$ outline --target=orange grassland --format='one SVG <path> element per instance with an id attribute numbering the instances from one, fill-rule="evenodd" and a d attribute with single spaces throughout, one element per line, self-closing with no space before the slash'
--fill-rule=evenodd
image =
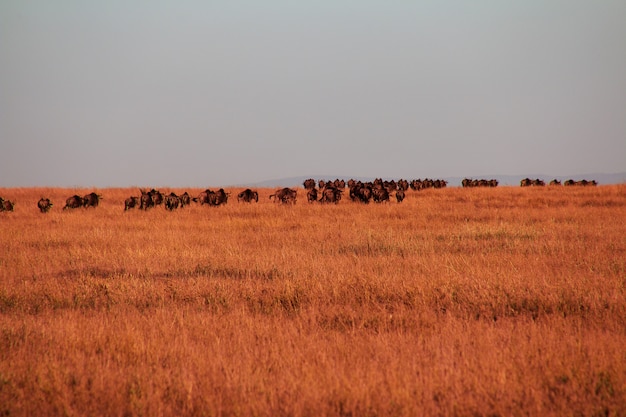
<path id="1" fill-rule="evenodd" d="M 364 205 L 350 202 L 347 194 L 338 205 L 307 204 L 301 187 L 295 207 L 269 202 L 270 189 L 259 189 L 259 204 L 236 203 L 235 188 L 227 205 L 219 208 L 194 205 L 170 213 L 160 206 L 149 211 L 123 211 L 123 201 L 138 189 L 96 189 L 105 198 L 96 209 L 61 210 L 66 196 L 89 193 L 93 189 L 0 188 L 0 197 L 16 201 L 15 212 L 0 214 L 0 416 L 80 415 L 133 416 L 201 415 L 205 416 L 626 416 L 626 184 L 585 188 L 566 187 L 471 189 L 456 188 L 408 192 L 405 202 Z M 55 203 L 49 214 L 40 214 L 35 204 L 42 195 Z M 196 195 L 200 189 L 172 189 Z"/>

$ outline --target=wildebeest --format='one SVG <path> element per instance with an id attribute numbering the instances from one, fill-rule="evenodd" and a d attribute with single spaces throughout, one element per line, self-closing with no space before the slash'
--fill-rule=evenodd
<path id="1" fill-rule="evenodd" d="M 224 189 L 220 188 L 216 193 L 216 205 L 218 206 L 222 204 L 226 204 L 230 193 L 226 193 Z"/>
<path id="2" fill-rule="evenodd" d="M 153 189 L 152 191 L 151 189 L 151 196 L 154 206 L 163 204 L 164 200 L 164 195 L 159 191 Z"/>
<path id="3" fill-rule="evenodd" d="M 14 211 L 14 209 L 15 203 L 9 200 L 4 200 L 4 199 L 0 197 L 0 212 L 5 211 L 10 212 Z"/>
<path id="4" fill-rule="evenodd" d="M 184 192 L 181 196 L 179 196 L 181 204 L 181 207 L 184 207 L 185 205 L 189 205 L 191 201 L 191 198 L 188 192 Z"/>
<path id="5" fill-rule="evenodd" d="M 137 207 L 140 203 L 140 198 L 135 196 L 131 196 L 125 200 L 125 207 L 124 211 Z"/>
<path id="6" fill-rule="evenodd" d="M 44 199 L 43 197 L 38 201 L 37 205 L 41 213 L 47 213 L 52 208 L 53 204 L 48 197 Z"/>
<path id="7" fill-rule="evenodd" d="M 160 191 L 153 189 L 149 191 L 145 191 L 144 189 L 140 189 L 141 193 L 140 202 L 140 209 L 146 210 L 149 208 L 162 204 L 164 200 L 164 196 Z"/>
<path id="8" fill-rule="evenodd" d="M 288 203 L 295 204 L 297 196 L 297 190 L 285 187 L 276 191 L 275 193 L 270 195 L 269 198 L 271 201 L 272 199 L 277 203 Z"/>
<path id="9" fill-rule="evenodd" d="M 202 205 L 207 204 L 211 206 L 218 206 L 222 204 L 226 204 L 230 193 L 226 193 L 222 187 L 217 192 L 207 189 L 199 194 L 198 197 L 194 198 L 193 201 L 198 202 Z"/>
<path id="10" fill-rule="evenodd" d="M 140 206 L 139 208 L 143 210 L 147 210 L 149 208 L 154 206 L 154 205 L 150 192 L 144 191 L 146 190 L 141 189 Z"/>
<path id="11" fill-rule="evenodd" d="M 552 186 L 559 186 L 561 185 L 561 181 L 557 180 L 558 179 L 554 179 L 550 181 L 549 185 Z"/>
<path id="12" fill-rule="evenodd" d="M 336 187 L 335 187 L 333 183 L 327 183 L 325 188 L 321 191 L 322 195 L 319 201 L 322 203 L 332 203 L 337 204 L 341 199 L 342 194 L 342 190 Z"/>
<path id="13" fill-rule="evenodd" d="M 165 209 L 172 211 L 178 208 L 180 204 L 180 199 L 175 193 L 171 192 L 170 194 L 165 197 Z"/>
<path id="14" fill-rule="evenodd" d="M 200 203 L 202 205 L 207 204 L 211 204 L 211 200 L 215 201 L 215 192 L 208 189 L 206 189 L 206 190 L 200 193 L 197 197 L 193 198 L 193 201 L 196 202 Z"/>
<path id="15" fill-rule="evenodd" d="M 241 192 L 237 195 L 237 201 L 240 202 L 244 202 L 249 203 L 253 201 L 258 202 L 258 192 L 247 188 L 247 189 Z"/>
<path id="16" fill-rule="evenodd" d="M 99 205 L 99 201 L 102 197 L 103 196 L 97 194 L 94 192 L 88 194 L 83 197 L 83 206 L 86 207 L 96 207 Z"/>
<path id="17" fill-rule="evenodd" d="M 400 203 L 404 200 L 405 196 L 405 194 L 404 190 L 400 189 L 395 194 L 397 202 Z"/>
<path id="18" fill-rule="evenodd" d="M 363 183 L 359 181 L 354 185 L 350 188 L 349 193 L 351 200 L 368 204 L 372 197 L 372 188 L 371 183 Z"/>
<path id="19" fill-rule="evenodd" d="M 74 195 L 66 199 L 66 203 L 64 207 L 63 206 L 63 210 L 69 209 L 73 209 L 78 208 L 83 206 L 84 204 L 83 198 L 77 195 Z"/>
<path id="20" fill-rule="evenodd" d="M 407 191 L 409 188 L 409 183 L 408 181 L 404 179 L 400 179 L 397 183 L 397 189 L 400 191 Z"/>
<path id="21" fill-rule="evenodd" d="M 307 192 L 307 201 L 310 203 L 317 201 L 318 197 L 318 192 L 316 188 L 309 188 Z"/>
<path id="22" fill-rule="evenodd" d="M 388 190 L 384 187 L 380 186 L 377 186 L 373 188 L 372 193 L 372 197 L 375 202 L 379 203 L 387 201 L 388 203 L 389 199 L 389 194 Z"/>
<path id="23" fill-rule="evenodd" d="M 303 187 L 308 190 L 315 188 L 316 183 L 314 179 L 310 178 L 303 182 Z"/>

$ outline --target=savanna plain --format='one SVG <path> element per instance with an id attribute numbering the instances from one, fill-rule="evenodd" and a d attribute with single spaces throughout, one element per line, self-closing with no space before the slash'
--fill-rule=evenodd
<path id="1" fill-rule="evenodd" d="M 510 187 L 409 191 L 403 203 L 366 204 L 352 203 L 346 194 L 338 204 L 309 204 L 301 187 L 296 205 L 276 204 L 268 199 L 274 189 L 259 189 L 259 203 L 237 203 L 235 187 L 227 204 L 219 207 L 193 205 L 170 212 L 162 207 L 124 212 L 124 199 L 140 192 L 134 188 L 110 188 L 94 190 L 104 197 L 97 208 L 62 210 L 66 197 L 93 189 L 29 188 L 0 188 L 0 196 L 16 202 L 14 212 L 0 212 L 0 416 L 171 416 L 626 416 L 626 184 L 591 187 Z M 49 213 L 41 214 L 36 205 L 40 197 L 49 197 L 55 205 Z M 197 195 L 201 189 L 160 189 Z"/>

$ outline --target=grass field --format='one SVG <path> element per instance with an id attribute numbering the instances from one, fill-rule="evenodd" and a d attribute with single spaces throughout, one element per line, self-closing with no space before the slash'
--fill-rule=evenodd
<path id="1" fill-rule="evenodd" d="M 225 207 L 191 206 L 172 212 L 159 208 L 124 212 L 124 200 L 138 189 L 99 189 L 104 198 L 98 208 L 61 211 L 66 197 L 92 189 L 0 188 L 0 197 L 16 201 L 15 212 L 0 214 L 0 416 L 68 415 L 147 416 L 191 415 L 221 416 L 626 416 L 626 185 L 609 186 L 471 189 L 455 188 L 408 192 L 404 203 L 361 205 L 344 198 L 338 205 L 307 204 L 302 188 L 295 206 L 270 203 L 271 189 L 259 189 L 259 204 L 237 203 L 233 195 Z M 50 197 L 55 207 L 42 215 L 35 206 L 40 197 Z M 171 190 L 195 195 L 202 190 Z"/>

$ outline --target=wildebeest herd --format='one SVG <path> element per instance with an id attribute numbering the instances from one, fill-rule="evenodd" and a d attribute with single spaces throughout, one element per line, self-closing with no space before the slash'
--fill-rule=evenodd
<path id="1" fill-rule="evenodd" d="M 498 180 L 494 179 L 476 179 L 464 178 L 461 183 L 462 187 L 466 188 L 473 187 L 497 187 L 499 183 Z"/>
<path id="2" fill-rule="evenodd" d="M 303 182 L 303 186 L 306 191 L 306 196 L 309 203 L 317 202 L 324 203 L 332 203 L 336 204 L 341 200 L 346 187 L 349 189 L 349 198 L 354 202 L 358 202 L 367 204 L 371 201 L 378 203 L 389 202 L 391 196 L 395 195 L 396 201 L 399 203 L 403 201 L 405 197 L 405 193 L 411 186 L 407 180 L 401 179 L 397 181 L 393 180 L 389 181 L 378 178 L 373 181 L 364 182 L 351 179 L 346 183 L 344 180 L 337 179 L 333 181 L 320 180 L 316 183 L 315 179 L 308 179 Z M 416 190 L 423 189 L 411 187 Z M 295 194 L 293 199 L 295 203 Z"/>
<path id="3" fill-rule="evenodd" d="M 350 201 L 367 204 L 371 202 L 380 203 L 389 202 L 393 197 L 399 204 L 405 199 L 407 190 L 421 191 L 429 188 L 438 189 L 447 187 L 447 181 L 438 179 L 419 179 L 408 181 L 404 179 L 387 181 L 378 178 L 373 181 L 364 182 L 351 179 L 347 181 L 341 179 L 317 181 L 311 178 L 303 182 L 307 203 L 338 204 L 347 188 Z M 167 210 L 172 211 L 194 203 L 215 207 L 227 204 L 230 194 L 222 188 L 216 191 L 206 189 L 194 197 L 185 192 L 180 195 L 173 193 L 165 194 L 155 188 L 148 190 L 140 189 L 140 195 L 127 197 L 124 203 L 124 212 L 133 209 L 147 210 L 162 205 Z M 100 200 L 104 197 L 94 192 L 82 196 L 74 195 L 67 198 L 63 210 L 71 210 L 81 208 L 98 207 Z M 298 189 L 285 187 L 278 189 L 269 195 L 269 199 L 279 204 L 296 204 Z M 461 187 L 498 187 L 498 180 L 476 179 L 464 178 L 461 183 Z M 248 188 L 237 194 L 237 202 L 242 203 L 259 202 L 258 191 Z M 575 181 L 571 179 L 563 182 L 563 186 L 597 186 L 596 180 L 584 180 Z M 48 213 L 54 205 L 50 199 L 42 197 L 36 204 L 41 213 Z M 0 212 L 10 212 L 14 210 L 15 202 L 0 197 Z M 520 186 L 525 187 L 547 185 L 543 180 L 526 178 L 520 181 Z M 552 186 L 561 186 L 561 182 L 555 179 L 548 183 Z"/>
<path id="4" fill-rule="evenodd" d="M 593 180 L 589 181 L 585 179 L 577 181 L 570 179 L 563 182 L 563 186 L 597 186 L 597 181 Z M 545 181 L 539 179 L 535 179 L 525 178 L 520 181 L 520 187 L 539 186 L 546 186 Z M 554 179 L 549 182 L 549 186 L 558 186 L 562 185 L 560 180 Z"/>

